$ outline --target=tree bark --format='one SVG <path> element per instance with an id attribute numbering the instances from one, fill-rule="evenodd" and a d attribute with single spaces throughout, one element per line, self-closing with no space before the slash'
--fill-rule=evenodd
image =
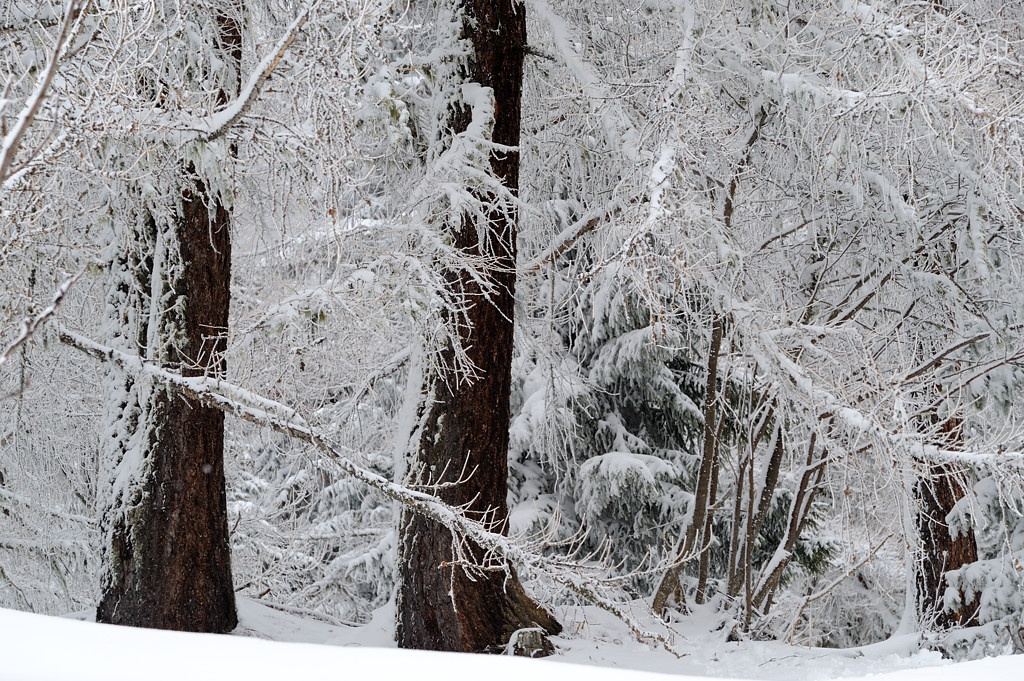
<path id="1" fill-rule="evenodd" d="M 115 514 L 109 534 L 106 573 L 96 621 L 183 631 L 229 632 L 237 625 L 230 561 L 223 459 L 224 413 L 166 389 L 130 393 L 144 397 L 137 408 L 139 422 L 146 430 L 142 474 L 129 499 L 121 499 L 126 512 Z M 218 202 L 209 208 L 202 199 L 206 189 L 197 178 L 194 193 L 183 200 L 182 213 L 171 231 L 178 242 L 184 276 L 172 282 L 156 282 L 157 288 L 167 283 L 176 305 L 167 326 L 181 329 L 185 335 L 177 356 L 164 364 L 186 376 L 223 375 L 229 300 L 230 262 L 229 215 Z"/>
<path id="2" fill-rule="evenodd" d="M 978 561 L 977 545 L 973 527 L 958 533 L 955 539 L 946 519 L 965 494 L 958 471 L 950 464 L 933 464 L 928 467 L 928 472 L 918 483 L 916 493 L 920 505 L 917 518 L 918 531 L 922 546 L 922 556 L 918 568 L 917 581 L 918 613 L 921 624 L 932 624 L 943 629 L 958 626 L 977 625 L 977 614 L 980 607 L 980 593 L 971 601 L 967 601 L 963 592 L 959 594 L 961 606 L 952 612 L 944 606 L 944 595 L 947 588 L 946 573 Z"/>
<path id="3" fill-rule="evenodd" d="M 946 573 L 978 561 L 977 541 L 972 527 L 962 528 L 954 536 L 947 519 L 967 493 L 962 481 L 966 479 L 964 470 L 950 463 L 928 463 L 926 472 L 917 482 L 915 493 L 918 503 L 917 528 L 922 550 L 916 576 L 918 621 L 923 626 L 933 625 L 941 629 L 977 625 L 977 615 L 980 608 L 980 593 L 971 601 L 967 601 L 962 590 L 959 594 L 960 607 L 951 611 L 944 604 L 947 586 Z M 964 441 L 963 420 L 956 416 L 941 419 L 933 413 L 931 421 L 941 445 L 951 449 L 961 449 Z"/>
<path id="4" fill-rule="evenodd" d="M 470 379 L 454 370 L 454 348 L 449 346 L 439 354 L 434 369 L 425 379 L 426 403 L 410 477 L 413 483 L 436 486 L 438 497 L 502 533 L 507 532 L 508 443 L 514 306 L 516 222 L 506 211 L 490 208 L 484 226 L 467 216 L 455 217 L 450 227 L 455 248 L 469 256 L 483 256 L 491 265 L 481 274 L 493 288 L 486 298 L 479 282 L 463 269 L 446 271 L 445 278 L 450 293 L 465 307 L 465 317 L 458 324 L 458 341 L 479 373 Z M 401 516 L 397 637 L 400 647 L 467 652 L 502 652 L 514 631 L 535 627 L 554 634 L 561 630 L 557 621 L 526 595 L 513 568 L 489 559 L 477 544 L 454 536 L 435 520 L 407 511 Z M 525 9 L 513 0 L 466 0 L 462 5 L 462 36 L 472 47 L 462 80 L 493 90 L 495 114 L 493 142 L 518 148 L 520 136 L 520 107 L 525 39 Z M 510 150 L 491 155 L 491 171 L 510 192 L 518 192 L 519 152 Z M 452 132 L 466 131 L 472 111 L 457 102 L 450 110 Z M 495 197 L 480 196 L 485 203 Z"/>
<path id="5" fill-rule="evenodd" d="M 151 628 L 222 633 L 235 629 L 237 616 L 231 570 L 224 470 L 224 413 L 183 395 L 125 375 L 112 419 L 111 466 L 114 476 L 110 505 L 101 518 L 105 539 L 101 598 L 96 621 Z M 127 342 L 140 354 L 186 376 L 225 376 L 226 335 L 230 301 L 231 248 L 229 212 L 204 183 L 191 163 L 182 170 L 176 215 L 160 225 L 151 212 L 143 209 L 136 225 L 129 225 L 126 253 L 115 266 L 113 297 L 119 307 L 121 333 L 135 337 Z M 241 57 L 241 33 L 237 19 L 222 13 L 216 17 L 221 49 L 233 64 L 236 78 Z M 223 90 L 218 93 L 218 104 L 224 105 L 229 97 Z"/>

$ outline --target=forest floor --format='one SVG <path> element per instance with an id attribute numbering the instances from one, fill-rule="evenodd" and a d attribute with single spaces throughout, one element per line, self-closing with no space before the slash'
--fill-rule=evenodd
<path id="1" fill-rule="evenodd" d="M 881 644 L 846 650 L 801 647 L 772 642 L 724 642 L 720 634 L 697 633 L 699 625 L 675 635 L 681 658 L 637 642 L 626 626 L 600 611 L 583 608 L 562 609 L 559 614 L 567 632 L 555 640 L 558 654 L 541 661 L 501 656 L 461 655 L 395 649 L 392 639 L 393 615 L 387 608 L 378 611 L 370 623 L 352 628 L 296 615 L 251 599 L 239 600 L 240 624 L 233 637 L 167 632 L 92 624 L 87 613 L 58 618 L 0 609 L 0 640 L 4 641 L 0 681 L 76 681 L 132 679 L 244 680 L 322 678 L 449 680 L 454 679 L 519 680 L 527 676 L 533 681 L 640 681 L 670 678 L 679 681 L 696 678 L 781 679 L 788 681 L 843 678 L 854 679 L 879 674 L 878 681 L 948 681 L 986 677 L 993 679 L 1024 678 L 1024 655 L 953 664 L 932 651 L 910 653 L 916 647 L 916 637 L 895 638 Z"/>

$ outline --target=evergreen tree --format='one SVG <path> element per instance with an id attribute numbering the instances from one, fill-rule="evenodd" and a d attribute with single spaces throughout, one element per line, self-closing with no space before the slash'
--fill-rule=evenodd
<path id="1" fill-rule="evenodd" d="M 439 498 L 499 533 L 508 533 L 508 433 L 515 284 L 521 93 L 525 35 L 525 7 L 512 0 L 469 0 L 433 18 L 439 26 L 449 22 L 452 33 L 442 47 L 458 56 L 449 81 L 438 84 L 445 96 L 440 154 L 432 160 L 445 173 L 453 163 L 467 164 L 473 183 L 458 189 L 446 215 L 437 215 L 444 238 L 467 262 L 444 271 L 444 286 L 454 306 L 440 312 L 456 331 L 428 360 L 421 412 L 408 481 L 436 493 Z M 406 510 L 400 522 L 398 613 L 398 642 L 404 647 L 477 652 L 502 650 L 515 631 L 534 626 L 555 634 L 561 629 L 556 620 L 526 595 L 513 568 L 499 563 L 471 541 L 453 535 L 435 520 Z M 462 353 L 470 371 L 458 365 L 456 352 Z"/>
<path id="2" fill-rule="evenodd" d="M 101 517 L 104 569 L 97 621 L 188 631 L 230 632 L 237 624 L 230 560 L 224 472 L 224 414 L 144 377 L 117 373 L 111 378 L 103 457 L 108 489 Z M 164 157 L 173 174 L 164 182 L 153 177 L 149 187 L 125 186 L 129 199 L 114 219 L 118 255 L 111 267 L 108 306 L 116 316 L 111 322 L 120 348 L 183 375 L 223 378 L 230 295 L 231 250 L 230 219 L 223 197 L 197 171 L 196 162 L 173 150 Z M 209 62 L 166 63 L 166 70 L 153 73 L 148 84 L 156 107 L 168 107 L 166 87 L 216 88 L 212 106 L 223 107 L 237 91 L 242 46 L 241 21 L 237 6 L 228 6 L 219 12 L 179 15 L 169 6 L 161 7 L 166 27 L 182 21 L 181 34 L 159 46 L 166 51 L 196 48 L 224 66 L 210 73 Z M 224 142 L 192 153 L 230 153 Z M 206 44 L 192 45 L 192 36 L 200 36 Z"/>

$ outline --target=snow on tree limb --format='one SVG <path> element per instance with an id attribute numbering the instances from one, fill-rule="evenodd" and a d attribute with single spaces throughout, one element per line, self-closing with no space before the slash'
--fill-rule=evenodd
<path id="1" fill-rule="evenodd" d="M 0 149 L 0 186 L 4 185 L 9 177 L 17 172 L 17 169 L 12 170 L 13 161 L 19 150 L 22 140 L 35 119 L 46 96 L 61 62 L 80 26 L 80 20 L 92 0 L 72 0 L 68 5 L 61 23 L 55 45 L 45 68 L 38 78 L 36 86 L 11 129 L 3 139 Z M 6 99 L 0 103 L 0 113 L 2 113 Z"/>
<path id="2" fill-rule="evenodd" d="M 524 271 L 531 273 L 539 270 L 546 265 L 556 260 L 573 246 L 578 240 L 597 227 L 600 223 L 621 210 L 624 202 L 620 199 L 615 199 L 610 204 L 596 211 L 590 211 L 583 217 L 567 227 L 555 237 L 555 243 L 524 266 Z"/>
<path id="3" fill-rule="evenodd" d="M 311 13 L 319 4 L 321 0 L 314 0 L 303 9 L 287 28 L 272 50 L 260 62 L 246 80 L 237 96 L 222 109 L 204 117 L 190 120 L 162 121 L 170 131 L 170 137 L 178 144 L 199 139 L 206 142 L 212 142 L 227 133 L 249 110 L 257 98 L 263 86 L 279 65 L 290 47 L 307 22 Z"/>
<path id="4" fill-rule="evenodd" d="M 15 351 L 27 342 L 38 328 L 54 315 L 69 290 L 84 273 L 86 269 L 82 269 L 78 273 L 64 281 L 55 293 L 51 304 L 36 316 L 27 318 L 23 321 L 18 335 L 0 355 L 0 366 L 4 365 Z"/>
<path id="5" fill-rule="evenodd" d="M 624 606 L 601 594 L 594 584 L 595 580 L 582 575 L 585 568 L 574 565 L 559 565 L 521 547 L 511 537 L 490 531 L 485 524 L 469 519 L 459 509 L 451 507 L 432 495 L 397 484 L 359 465 L 331 444 L 294 409 L 227 382 L 207 377 L 186 377 L 114 348 L 102 345 L 61 327 L 56 331 L 61 342 L 99 360 L 111 363 L 127 371 L 146 376 L 207 406 L 216 408 L 257 425 L 263 426 L 312 445 L 343 472 L 390 498 L 441 523 L 456 536 L 470 539 L 489 553 L 509 563 L 539 571 L 577 596 L 610 613 L 628 625 L 640 642 L 659 645 L 677 657 L 681 656 L 668 635 L 646 629 Z"/>
<path id="6" fill-rule="evenodd" d="M 205 141 L 210 142 L 221 136 L 246 113 L 265 82 L 277 67 L 294 40 L 305 24 L 312 10 L 319 4 L 319 0 L 314 0 L 292 22 L 271 53 L 266 55 L 243 86 L 237 98 L 224 109 L 194 124 L 194 128 L 199 131 Z"/>

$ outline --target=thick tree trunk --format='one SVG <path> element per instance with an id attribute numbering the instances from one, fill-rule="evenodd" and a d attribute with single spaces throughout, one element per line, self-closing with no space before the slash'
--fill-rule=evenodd
<path id="1" fill-rule="evenodd" d="M 926 472 L 917 482 L 915 493 L 918 502 L 917 519 L 918 536 L 921 543 L 921 555 L 917 565 L 916 583 L 917 617 L 922 626 L 944 628 L 976 625 L 981 595 L 976 595 L 973 601 L 967 601 L 963 592 L 959 593 L 960 608 L 950 611 L 945 606 L 945 595 L 948 585 L 946 573 L 978 561 L 978 549 L 973 527 L 951 528 L 947 520 L 957 504 L 967 495 L 963 483 L 966 479 L 963 469 L 949 463 L 931 463 L 926 465 Z M 964 442 L 963 421 L 957 417 L 941 419 L 933 413 L 931 424 L 941 445 L 951 449 L 961 449 Z"/>
<path id="2" fill-rule="evenodd" d="M 129 378 L 128 400 L 136 403 L 122 405 L 136 415 L 130 419 L 142 433 L 129 433 L 132 444 L 120 455 L 140 457 L 140 475 L 109 520 L 105 578 L 96 620 L 102 622 L 185 631 L 230 632 L 237 624 L 230 564 L 223 457 L 224 413 L 164 389 L 144 389 Z M 153 282 L 152 290 L 164 290 L 161 302 L 174 301 L 166 319 L 161 320 L 158 336 L 178 329 L 183 335 L 165 365 L 187 376 L 223 375 L 229 300 L 230 264 L 229 215 L 219 203 L 207 208 L 204 185 L 196 179 L 194 190 L 186 190 L 181 215 L 166 233 L 177 241 L 182 275 L 174 279 Z"/>
<path id="3" fill-rule="evenodd" d="M 976 625 L 980 603 L 978 594 L 972 601 L 967 601 L 963 592 L 959 594 L 961 606 L 952 612 L 944 606 L 944 597 L 948 584 L 945 577 L 946 573 L 978 561 L 977 544 L 973 528 L 959 531 L 954 535 L 946 519 L 965 494 L 958 471 L 950 464 L 929 465 L 928 474 L 920 480 L 916 491 L 919 503 L 917 522 L 919 535 L 922 545 L 922 556 L 918 567 L 917 582 L 918 614 L 921 624 L 933 624 L 940 628 Z"/>
<path id="4" fill-rule="evenodd" d="M 236 628 L 237 617 L 231 571 L 224 470 L 224 413 L 137 377 L 122 376 L 112 410 L 108 456 L 113 492 L 101 520 L 105 541 L 101 598 L 96 621 L 151 628 L 224 633 Z M 229 213 L 203 182 L 191 163 L 183 168 L 176 214 L 160 224 L 147 209 L 128 230 L 124 253 L 114 269 L 112 298 L 119 315 L 120 335 L 129 337 L 127 347 L 186 376 L 223 376 L 230 297 L 231 249 Z M 237 77 L 241 56 L 241 33 L 237 18 L 221 14 L 216 16 L 221 48 Z M 217 103 L 226 104 L 229 94 L 220 90 Z"/>
<path id="5" fill-rule="evenodd" d="M 410 470 L 411 482 L 436 486 L 438 497 L 502 532 L 507 531 L 507 459 L 513 332 L 516 224 L 505 212 L 490 210 L 486 225 L 479 225 L 466 216 L 452 224 L 454 245 L 469 256 L 485 256 L 493 265 L 483 274 L 495 290 L 486 298 L 479 284 L 463 270 L 447 272 L 448 288 L 468 310 L 460 324 L 459 341 L 480 374 L 470 380 L 454 371 L 452 347 L 442 353 L 426 382 L 427 402 L 417 452 Z M 536 627 L 553 634 L 561 629 L 556 620 L 526 595 L 514 570 L 500 565 L 487 565 L 489 559 L 477 545 L 457 538 L 436 521 L 407 511 L 400 521 L 400 576 L 397 638 L 401 647 L 455 651 L 480 652 L 501 650 L 518 629 Z M 514 147 L 519 145 L 520 106 L 525 35 L 525 9 L 511 0 L 467 0 L 464 5 L 463 32 L 472 42 L 473 54 L 466 68 L 464 82 L 478 83 L 493 90 L 495 111 L 493 142 Z M 511 151 L 492 156 L 492 171 L 513 194 L 518 189 L 519 153 Z M 456 133 L 466 130 L 471 112 L 464 104 L 452 107 L 452 130 Z"/>

